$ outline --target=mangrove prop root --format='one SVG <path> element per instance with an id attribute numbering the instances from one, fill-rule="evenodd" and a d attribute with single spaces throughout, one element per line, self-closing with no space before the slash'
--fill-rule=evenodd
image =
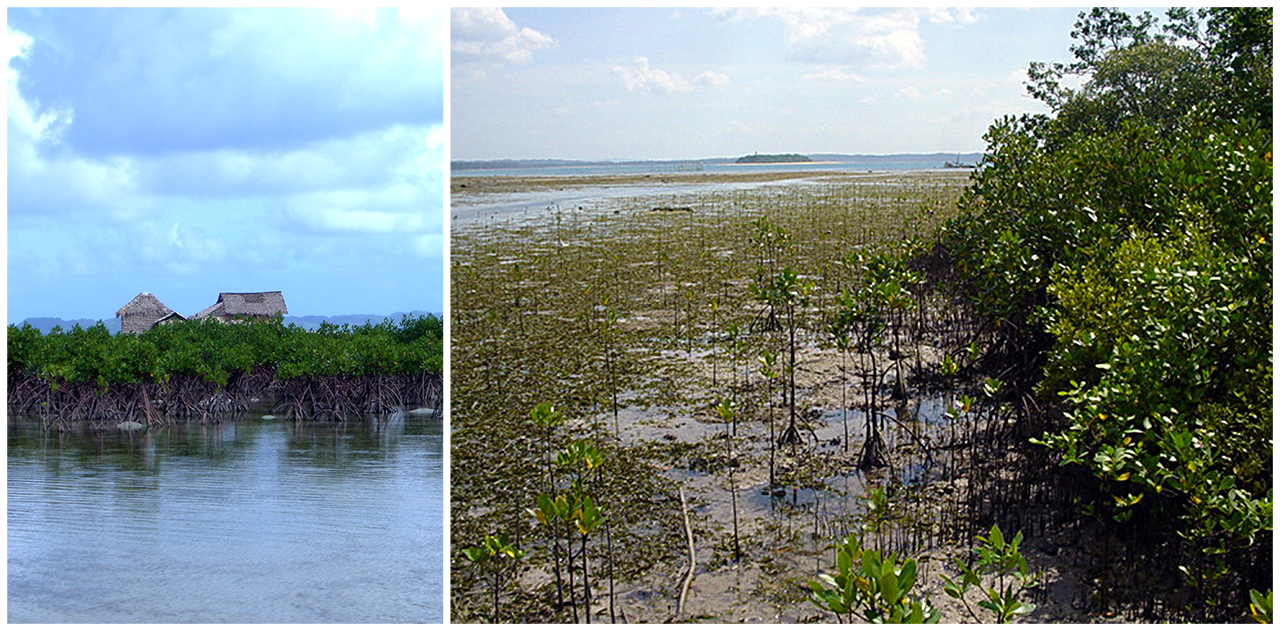
<path id="1" fill-rule="evenodd" d="M 415 406 L 428 405 L 439 406 L 443 389 L 442 377 L 432 373 L 352 376 L 328 375 L 277 380 L 271 370 L 256 369 L 249 373 L 234 373 L 223 386 L 192 375 L 171 375 L 166 382 L 109 384 L 103 388 L 94 383 L 46 379 L 12 367 L 8 375 L 8 406 L 11 414 L 38 414 L 49 428 L 56 424 L 61 427 L 70 422 L 88 422 L 98 425 L 141 416 L 148 425 L 162 425 L 173 419 L 189 418 L 216 423 L 227 417 L 247 413 L 254 399 L 279 396 L 273 412 L 283 411 L 294 420 L 316 420 L 322 418 L 345 421 L 367 414 L 385 414 Z"/>

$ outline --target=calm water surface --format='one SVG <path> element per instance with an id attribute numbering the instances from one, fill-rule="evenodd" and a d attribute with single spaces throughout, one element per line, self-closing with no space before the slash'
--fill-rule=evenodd
<path id="1" fill-rule="evenodd" d="M 253 418 L 209 427 L 191 423 L 137 433 L 108 432 L 45 433 L 29 418 L 8 421 L 8 622 L 399 623 L 443 621 L 443 532 L 442 437 L 440 421 L 410 416 L 404 421 L 299 424 Z"/>

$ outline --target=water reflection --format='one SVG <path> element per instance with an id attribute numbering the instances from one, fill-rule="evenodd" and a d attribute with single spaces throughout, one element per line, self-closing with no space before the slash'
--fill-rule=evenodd
<path id="1" fill-rule="evenodd" d="M 340 424 L 299 424 L 254 418 L 218 425 L 183 424 L 141 432 L 81 430 L 65 434 L 44 432 L 34 419 L 9 420 L 8 597 L 9 622 L 187 622 L 290 623 L 441 622 L 443 618 L 442 436 L 440 420 L 416 418 Z"/>

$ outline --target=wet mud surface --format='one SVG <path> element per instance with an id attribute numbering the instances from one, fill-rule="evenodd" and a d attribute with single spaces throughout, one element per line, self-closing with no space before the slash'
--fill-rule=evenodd
<path id="1" fill-rule="evenodd" d="M 557 582 L 556 550 L 529 511 L 547 487 L 549 457 L 571 440 L 587 440 L 607 453 L 595 492 L 613 530 L 588 542 L 593 622 L 836 622 L 835 617 L 808 601 L 806 582 L 835 568 L 835 542 L 859 534 L 866 545 L 920 559 L 920 587 L 948 622 L 973 622 L 973 614 L 942 592 L 942 579 L 994 520 L 1025 532 L 1028 561 L 1046 579 L 1030 596 L 1040 605 L 1029 621 L 1110 620 L 1092 600 L 1091 564 L 1078 550 L 1079 531 L 1063 535 L 1047 486 L 1020 473 L 1050 464 L 1027 461 L 1006 445 L 1029 430 L 996 398 L 983 398 L 980 377 L 966 366 L 966 348 L 983 341 L 950 298 L 921 285 L 912 318 L 900 317 L 870 344 L 839 350 L 827 331 L 843 294 L 858 287 L 857 257 L 922 237 L 948 217 L 964 179 L 951 174 L 801 176 L 787 173 L 779 186 L 728 190 L 723 175 L 651 176 L 710 185 L 708 189 L 673 194 L 658 187 L 585 202 L 576 214 L 561 207 L 453 224 L 452 461 L 453 621 L 571 622 L 583 615 L 581 583 L 573 607 L 566 603 L 566 567 Z M 557 181 L 541 178 L 454 178 L 455 199 L 462 208 L 491 196 L 525 195 L 531 208 L 547 201 L 540 191 L 642 186 L 644 177 L 621 176 Z M 787 265 L 812 287 L 797 318 L 795 367 L 788 373 L 787 341 L 750 289 Z M 499 571 L 496 615 L 489 578 L 458 553 L 495 531 L 510 534 L 529 555 Z M 867 403 L 874 399 L 886 466 L 859 467 L 868 432 Z M 565 425 L 547 431 L 529 420 L 531 407 L 549 401 L 565 411 Z M 885 520 L 867 523 L 867 496 L 875 488 L 890 497 Z M 768 379 L 761 359 L 772 353 L 777 359 Z M 716 406 L 727 399 L 734 416 L 727 422 Z M 946 361 L 959 361 L 959 373 L 942 375 Z M 794 402 L 787 395 L 787 375 L 794 374 Z"/>

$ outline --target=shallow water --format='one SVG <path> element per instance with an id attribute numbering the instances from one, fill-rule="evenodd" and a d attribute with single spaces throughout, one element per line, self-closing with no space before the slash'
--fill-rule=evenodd
<path id="1" fill-rule="evenodd" d="M 252 418 L 209 427 L 190 423 L 141 432 L 81 431 L 68 434 L 46 433 L 31 419 L 10 419 L 8 455 L 8 622 L 52 623 L 375 623 L 443 622 L 442 434 L 440 421 L 411 417 L 382 423 L 300 424 Z"/>
<path id="2" fill-rule="evenodd" d="M 682 197 L 697 194 L 711 194 L 753 189 L 814 184 L 817 180 L 783 180 L 752 182 L 711 182 L 691 184 L 651 184 L 628 186 L 588 186 L 509 193 L 476 195 L 462 194 L 454 195 L 451 201 L 452 225 L 454 229 L 505 222 L 517 224 L 540 224 L 560 218 L 569 221 L 602 214 L 655 207 L 678 202 Z"/>

